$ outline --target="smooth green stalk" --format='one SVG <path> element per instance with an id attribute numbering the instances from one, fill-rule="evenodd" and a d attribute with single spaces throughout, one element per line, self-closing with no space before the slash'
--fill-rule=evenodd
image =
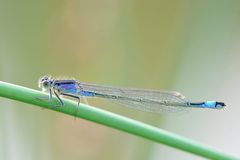
<path id="1" fill-rule="evenodd" d="M 139 136 L 146 138 L 153 141 L 161 143 L 166 145 L 198 155 L 206 158 L 213 159 L 225 160 L 240 159 L 229 155 L 228 155 L 217 150 L 189 139 L 161 129 L 156 127 L 151 126 L 113 113 L 97 108 L 83 104 L 80 104 L 78 113 L 77 110 L 77 103 L 71 100 L 63 99 L 65 105 L 61 107 L 52 107 L 58 105 L 58 102 L 54 96 L 52 101 L 48 101 L 48 94 L 35 90 L 3 82 L 0 81 L 0 96 L 19 101 L 50 109 L 70 115 L 81 118 L 85 119 L 117 129 Z"/>

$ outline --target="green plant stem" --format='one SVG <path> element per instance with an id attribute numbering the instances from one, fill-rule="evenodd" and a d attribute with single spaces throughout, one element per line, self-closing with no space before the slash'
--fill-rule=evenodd
<path id="1" fill-rule="evenodd" d="M 146 138 L 150 140 L 164 144 L 169 146 L 201 156 L 206 158 L 213 159 L 225 160 L 229 159 L 240 159 L 221 152 L 217 150 L 189 139 L 161 129 L 156 127 L 151 126 L 135 120 L 131 119 L 97 108 L 83 104 L 80 104 L 78 113 L 77 111 L 78 107 L 76 102 L 69 100 L 63 98 L 64 106 L 60 107 L 52 107 L 58 105 L 58 101 L 54 96 L 52 101 L 48 101 L 48 94 L 35 90 L 24 87 L 3 82 L 0 81 L 0 96 L 19 101 L 50 109 L 70 115 L 85 119 L 114 128 L 139 136 Z"/>

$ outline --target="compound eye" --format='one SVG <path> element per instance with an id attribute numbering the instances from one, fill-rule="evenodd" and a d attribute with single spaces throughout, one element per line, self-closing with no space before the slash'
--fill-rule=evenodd
<path id="1" fill-rule="evenodd" d="M 45 81 L 42 83 L 42 84 L 44 88 L 47 88 L 49 86 L 49 82 Z"/>

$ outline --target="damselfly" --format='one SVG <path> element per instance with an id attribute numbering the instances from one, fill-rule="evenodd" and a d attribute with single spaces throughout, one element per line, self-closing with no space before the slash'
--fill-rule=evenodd
<path id="1" fill-rule="evenodd" d="M 177 92 L 167 91 L 149 90 L 141 89 L 121 88 L 102 85 L 93 84 L 89 83 L 79 82 L 75 80 L 70 80 L 66 79 L 64 80 L 51 78 L 51 76 L 45 76 L 39 79 L 39 87 L 44 91 L 49 93 L 49 100 L 51 100 L 53 94 L 56 96 L 61 106 L 65 104 L 60 97 L 61 95 L 78 99 L 78 105 L 80 102 L 80 98 L 85 97 L 89 98 L 91 97 L 95 97 L 107 99 L 124 105 L 128 107 L 144 111 L 153 112 L 172 111 L 181 110 L 185 108 L 198 108 L 221 109 L 225 107 L 225 105 L 223 102 L 213 101 L 196 102 L 192 102 L 186 99 L 181 93 Z"/>

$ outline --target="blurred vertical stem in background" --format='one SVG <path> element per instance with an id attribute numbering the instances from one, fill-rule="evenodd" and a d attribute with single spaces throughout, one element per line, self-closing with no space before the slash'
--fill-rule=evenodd
<path id="1" fill-rule="evenodd" d="M 121 116 L 116 114 L 83 104 L 80 104 L 79 108 L 80 112 L 75 112 L 78 108 L 77 103 L 69 100 L 64 99 L 64 106 L 60 107 L 51 107 L 56 105 L 56 97 L 51 101 L 45 101 L 42 99 L 47 99 L 48 95 L 42 92 L 19 86 L 3 82 L 0 81 L 0 96 L 16 100 L 35 105 L 40 106 L 60 112 L 70 115 L 85 119 L 101 124 L 114 128 L 139 136 L 146 138 L 153 141 L 167 145 L 182 150 L 204 157 L 212 159 L 225 159 L 223 160 L 232 159 L 237 159 L 237 158 L 223 153 L 217 150 L 194 141 L 177 135 L 155 127 Z"/>

